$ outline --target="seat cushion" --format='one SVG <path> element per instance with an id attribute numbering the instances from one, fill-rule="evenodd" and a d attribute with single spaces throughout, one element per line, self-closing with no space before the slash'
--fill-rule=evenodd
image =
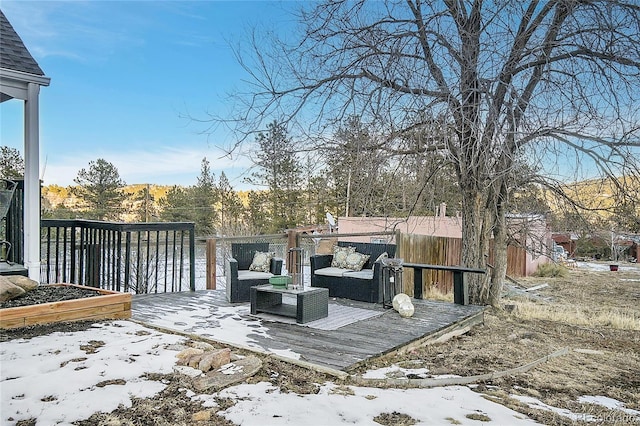
<path id="1" fill-rule="evenodd" d="M 359 271 L 346 271 L 343 275 L 343 277 L 355 278 L 359 279 L 368 280 L 372 280 L 374 275 L 373 269 L 363 269 Z"/>
<path id="2" fill-rule="evenodd" d="M 349 272 L 347 269 L 334 267 L 328 267 L 324 268 L 318 269 L 314 271 L 314 274 L 319 275 L 337 277 L 342 277 L 345 272 Z"/>
<path id="3" fill-rule="evenodd" d="M 239 270 L 238 273 L 238 280 L 250 280 L 263 279 L 267 280 L 273 276 L 274 275 L 268 272 L 264 272 L 245 270 Z"/>

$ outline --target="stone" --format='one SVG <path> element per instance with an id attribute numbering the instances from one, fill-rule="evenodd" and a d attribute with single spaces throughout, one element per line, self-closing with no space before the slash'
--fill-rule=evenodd
<path id="1" fill-rule="evenodd" d="M 179 352 L 189 348 L 189 346 L 179 343 L 175 343 L 177 344 L 171 344 L 165 345 L 165 349 L 168 350 L 175 351 Z"/>
<path id="2" fill-rule="evenodd" d="M 190 343 L 190 346 L 197 349 L 201 349 L 204 351 L 211 351 L 216 349 L 213 345 L 206 342 L 199 341 L 195 341 Z"/>
<path id="3" fill-rule="evenodd" d="M 204 354 L 200 354 L 198 355 L 194 355 L 188 359 L 187 365 L 190 367 L 199 369 L 199 364 Z"/>
<path id="4" fill-rule="evenodd" d="M 204 350 L 189 347 L 189 348 L 182 350 L 175 356 L 179 359 L 188 359 L 195 355 L 200 355 L 204 353 Z"/>
<path id="5" fill-rule="evenodd" d="M 11 275 L 6 277 L 7 279 L 15 285 L 22 288 L 23 290 L 28 291 L 32 290 L 40 284 L 36 281 L 24 276 L 18 275 Z"/>
<path id="6" fill-rule="evenodd" d="M 192 414 L 192 421 L 196 422 L 201 421 L 209 421 L 211 418 L 211 411 L 209 410 L 203 410 Z"/>
<path id="7" fill-rule="evenodd" d="M 232 374 L 223 374 L 222 372 L 213 370 L 206 373 L 203 377 L 199 377 L 193 380 L 194 389 L 198 392 L 218 391 L 231 385 L 241 382 L 254 375 L 262 368 L 262 361 L 258 358 L 254 356 L 248 356 L 233 363 L 235 372 Z"/>
<path id="8" fill-rule="evenodd" d="M 401 293 L 396 295 L 393 299 L 392 303 L 393 307 L 397 312 L 398 310 L 400 305 L 405 302 L 411 303 L 411 299 L 410 298 L 407 294 Z"/>
<path id="9" fill-rule="evenodd" d="M 188 365 L 191 367 L 197 367 L 197 362 L 196 365 L 192 365 L 192 359 L 195 357 L 200 357 L 201 357 L 204 352 L 202 349 L 188 348 L 184 350 L 179 352 L 176 356 L 178 358 L 177 365 Z M 200 359 L 198 358 L 198 363 Z"/>
<path id="10" fill-rule="evenodd" d="M 3 276 L 0 276 L 0 302 L 4 302 L 13 299 L 18 296 L 25 293 L 25 290 L 18 286 L 14 284 Z"/>
<path id="11" fill-rule="evenodd" d="M 403 303 L 399 305 L 398 312 L 403 318 L 408 318 L 412 317 L 415 311 L 415 309 L 412 303 L 408 302 L 409 303 Z"/>
<path id="12" fill-rule="evenodd" d="M 197 377 L 201 375 L 202 371 L 198 369 L 187 366 L 183 366 L 177 365 L 173 367 L 173 371 L 177 373 L 185 375 L 189 377 Z"/>
<path id="13" fill-rule="evenodd" d="M 213 369 L 217 369 L 223 365 L 230 363 L 230 356 L 231 352 L 229 348 L 222 349 L 204 353 L 197 368 L 204 372 L 207 372 Z"/>

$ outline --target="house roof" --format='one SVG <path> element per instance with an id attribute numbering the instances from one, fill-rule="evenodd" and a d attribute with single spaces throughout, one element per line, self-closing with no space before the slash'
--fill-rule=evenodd
<path id="1" fill-rule="evenodd" d="M 0 9 L 0 68 L 3 68 L 35 75 L 44 76 L 44 73 L 38 64 L 27 49 L 22 40 L 18 35 L 2 11 Z"/>

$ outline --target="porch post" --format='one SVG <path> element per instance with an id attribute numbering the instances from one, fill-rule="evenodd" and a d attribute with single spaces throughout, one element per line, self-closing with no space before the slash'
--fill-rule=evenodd
<path id="1" fill-rule="evenodd" d="M 28 274 L 30 279 L 40 282 L 40 192 L 39 169 L 39 95 L 40 85 L 33 83 L 28 83 L 24 112 L 25 128 L 25 156 L 24 221 L 24 254 L 25 266 L 28 270 Z"/>

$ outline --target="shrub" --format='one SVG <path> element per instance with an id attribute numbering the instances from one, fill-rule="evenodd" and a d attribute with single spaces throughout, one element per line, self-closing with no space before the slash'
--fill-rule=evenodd
<path id="1" fill-rule="evenodd" d="M 560 277 L 560 278 L 568 276 L 568 269 L 561 265 L 553 263 L 547 263 L 545 264 L 539 265 L 534 275 L 538 277 Z"/>

